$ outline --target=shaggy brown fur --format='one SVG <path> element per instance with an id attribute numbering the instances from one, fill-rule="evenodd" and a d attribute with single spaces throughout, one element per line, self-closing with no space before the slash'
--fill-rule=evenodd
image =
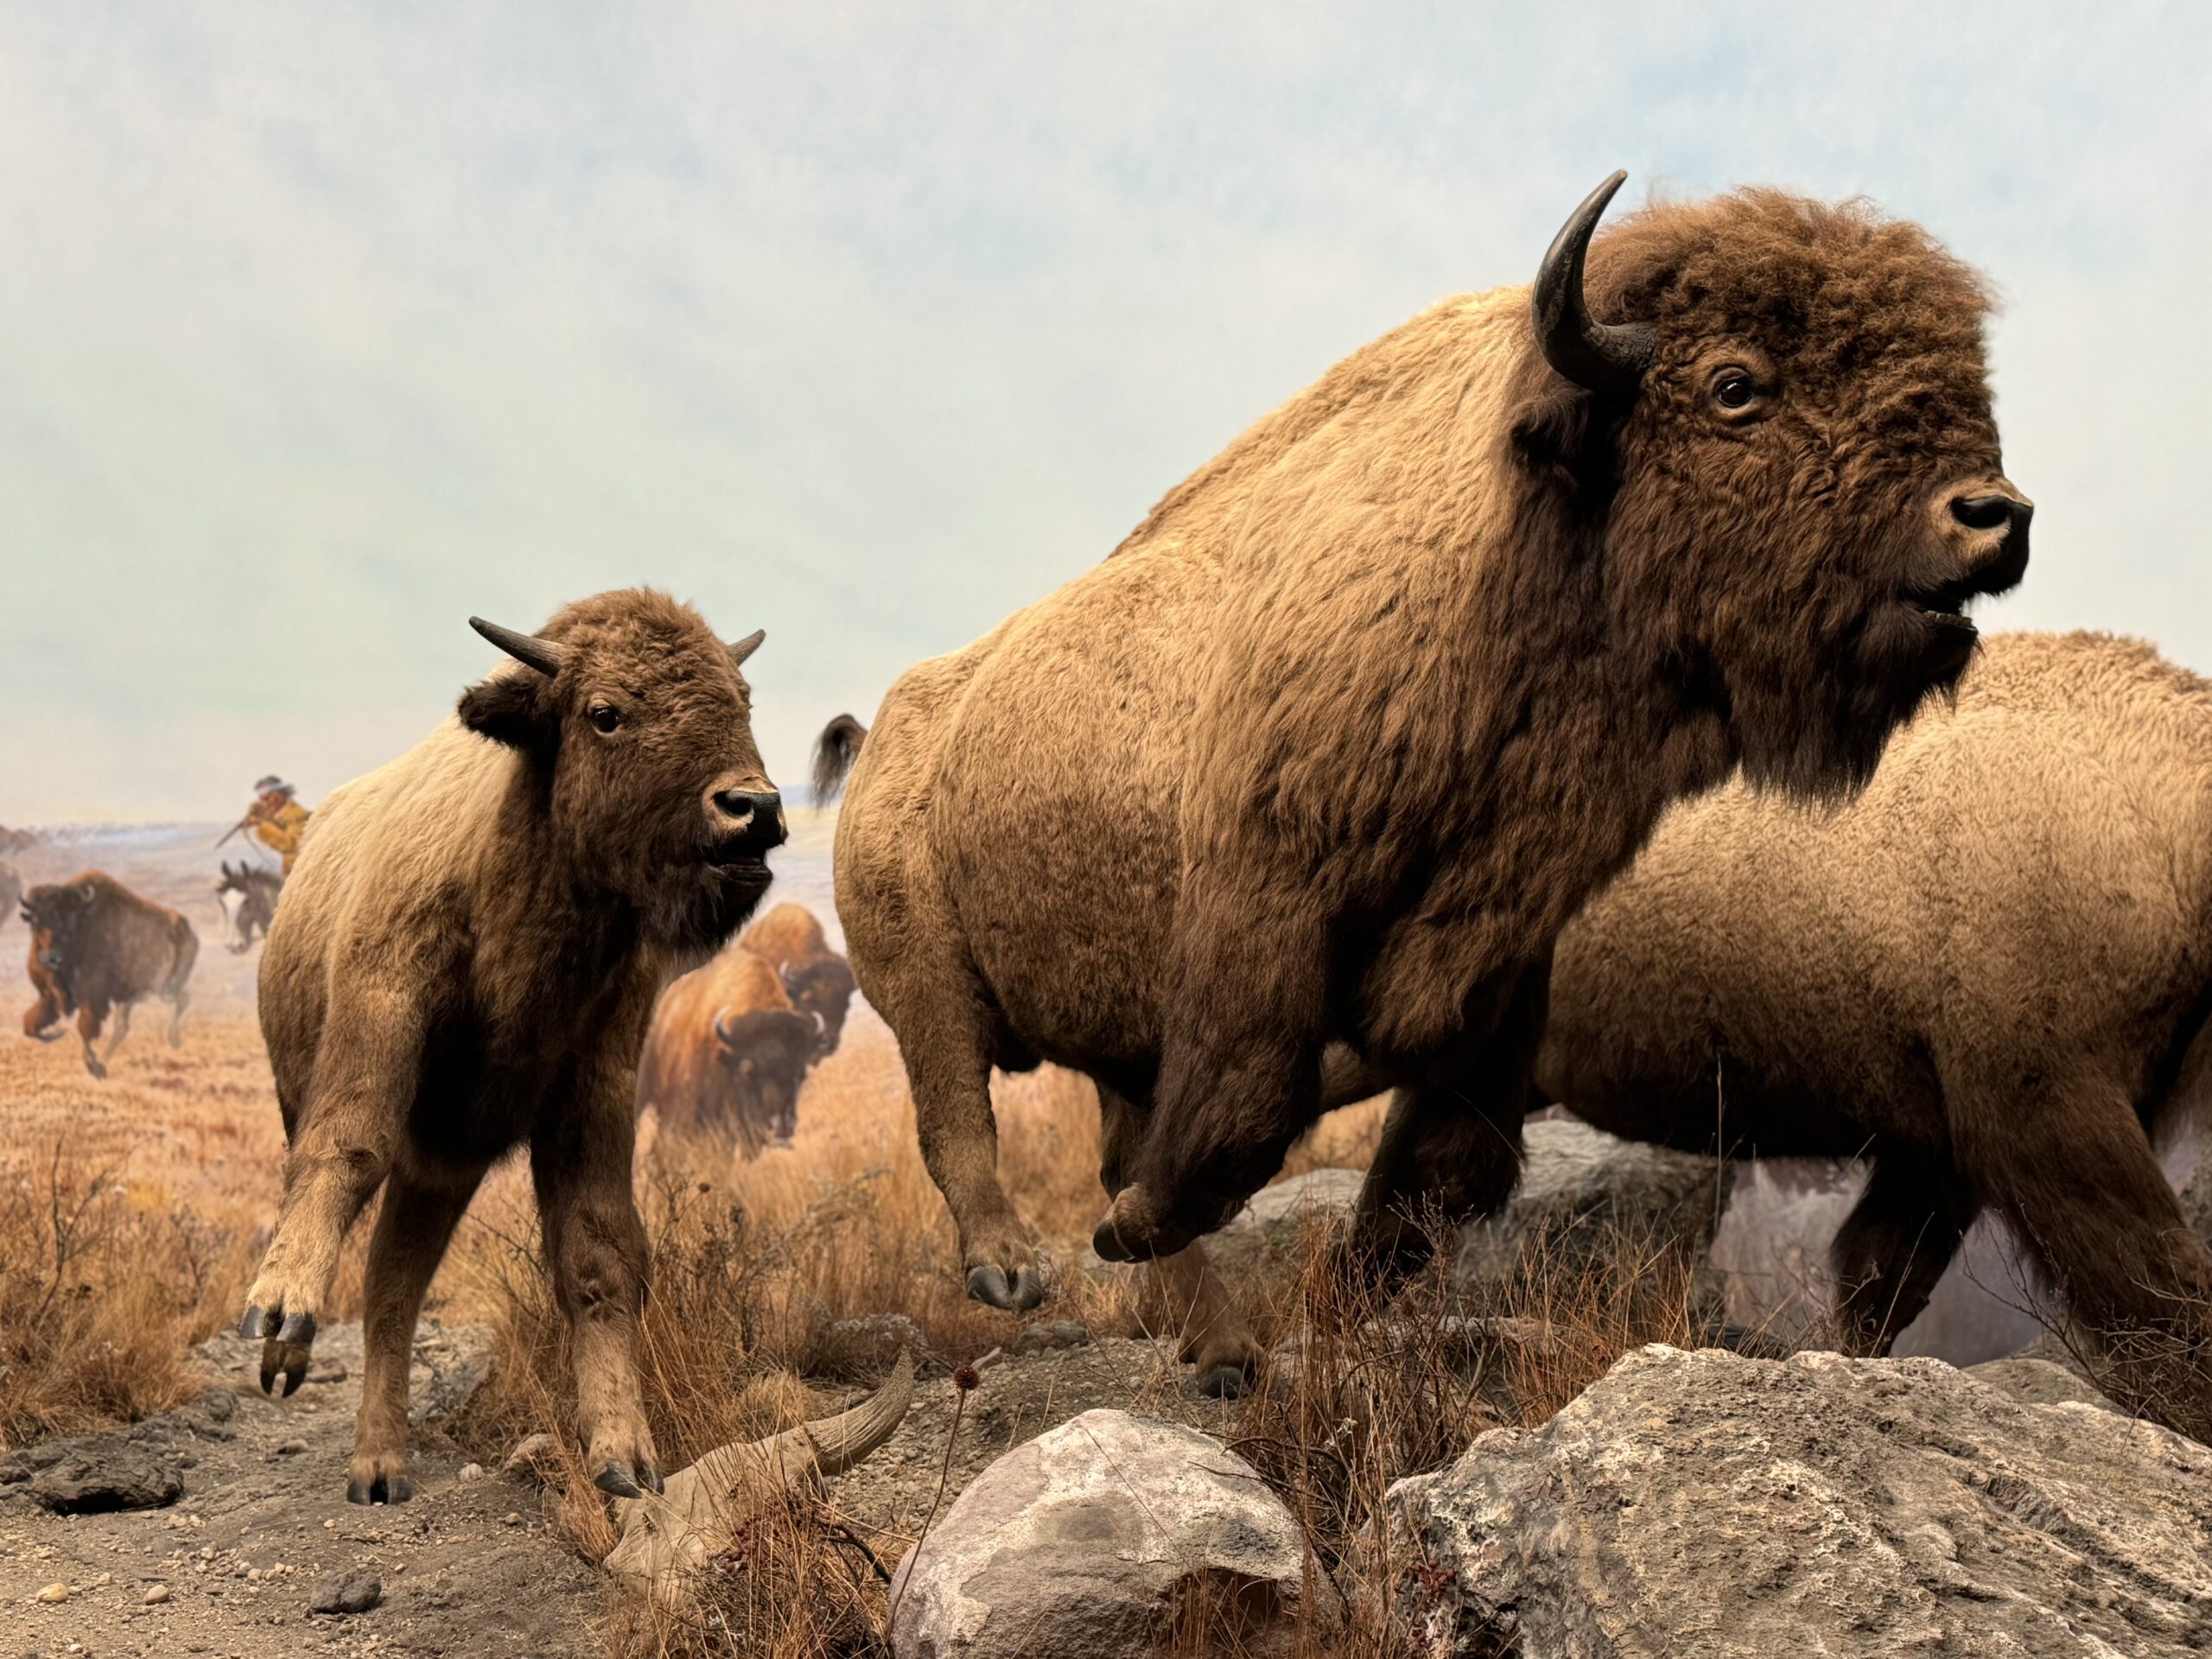
<path id="1" fill-rule="evenodd" d="M 638 1079 L 637 1106 L 655 1108 L 664 1127 L 721 1126 L 734 1132 L 743 1156 L 752 1158 L 770 1144 L 788 1144 L 795 1130 L 798 1090 L 814 1055 L 819 1030 L 811 1016 L 794 1007 L 776 966 L 738 942 L 671 985 L 660 999 L 646 1038 Z"/>
<path id="2" fill-rule="evenodd" d="M 574 1346 L 580 1433 L 600 1484 L 626 1496 L 659 1480 L 633 1362 L 647 1254 L 631 1189 L 636 1059 L 653 1000 L 671 976 L 726 939 L 753 908 L 769 879 L 762 855 L 784 839 L 782 815 L 749 732 L 749 693 L 738 668 L 759 638 L 727 646 L 691 608 L 650 590 L 626 590 L 565 607 L 537 637 L 501 640 L 520 662 L 467 690 L 454 717 L 407 754 L 334 793 L 315 817 L 264 950 L 259 1007 L 290 1147 L 278 1228 L 250 1294 L 245 1333 L 265 1337 L 262 1384 L 298 1386 L 346 1230 L 380 1183 L 385 1192 L 367 1267 L 366 1370 L 347 1496 L 359 1503 L 405 1498 L 408 1357 L 421 1300 L 455 1225 L 489 1164 L 517 1143 L 529 1143 L 547 1257 Z"/>
<path id="3" fill-rule="evenodd" d="M 1449 300 L 1344 360 L 1169 494 L 1110 559 L 963 651 L 913 667 L 889 692 L 858 762 L 836 843 L 839 906 L 859 984 L 901 1039 L 925 1157 L 956 1217 L 976 1294 L 1026 1305 L 1040 1297 L 1029 1239 L 996 1180 L 988 1070 L 1046 1058 L 1090 1072 L 1107 1094 L 1115 1202 L 1096 1240 L 1103 1255 L 1167 1255 L 1215 1225 L 1268 1174 L 1338 1089 L 1402 1085 L 1355 1225 L 1359 1244 L 1402 1265 L 1421 1246 L 1396 1214 L 1408 1202 L 1470 1216 L 1501 1202 L 1516 1179 L 1520 1116 L 1554 937 L 1592 888 L 1630 859 L 1665 803 L 1715 784 L 1736 765 L 1802 793 L 1837 794 L 1863 780 L 1892 724 L 1963 668 L 1974 636 L 1955 607 L 2018 579 L 2025 538 L 1964 521 L 1954 504 L 2014 496 L 2002 477 L 1981 351 L 1982 290 L 1920 231 L 1863 212 L 1753 193 L 1645 213 L 1596 244 L 1589 286 L 1597 310 L 1649 320 L 1657 356 L 1632 399 L 1590 393 L 1554 374 L 1536 350 L 1526 287 Z"/>
<path id="4" fill-rule="evenodd" d="M 1985 1205 L 2002 1213 L 2074 1313 L 2094 1332 L 2159 1331 L 2182 1338 L 2113 1355 L 2133 1404 L 2200 1439 L 2212 1439 L 2212 1257 L 2185 1225 L 2152 1151 L 2151 1135 L 2205 1079 L 2212 1001 L 2212 685 L 2161 660 L 2148 646 L 2102 635 L 1993 637 L 1950 710 L 1930 709 L 1896 739 L 1866 794 L 1840 811 L 1808 813 L 1737 785 L 1670 811 L 1632 870 L 1593 900 L 1560 939 L 1538 1075 L 1546 1092 L 1603 1128 L 1694 1151 L 1872 1158 L 1869 1186 L 1834 1244 L 1844 1339 L 1856 1352 L 1880 1352 L 1921 1311 L 1967 1227 Z"/>
<path id="5" fill-rule="evenodd" d="M 22 1020 L 26 1034 L 47 1041 L 60 1036 L 48 1028 L 73 1012 L 87 1069 L 95 1077 L 105 1077 L 107 1063 L 128 1033 L 134 1004 L 150 996 L 170 1002 L 172 1012 L 167 1036 L 171 1047 L 181 1046 L 181 1022 L 190 1001 L 188 982 L 200 948 L 196 931 L 181 913 L 142 898 L 102 871 L 86 870 L 62 883 L 32 887 L 22 898 L 22 912 L 33 934 L 27 971 L 39 996 Z M 103 1054 L 93 1047 L 111 1008 L 118 1017 Z"/>
<path id="6" fill-rule="evenodd" d="M 778 905 L 748 926 L 741 937 L 740 944 L 776 966 L 792 1006 L 815 1021 L 817 1034 L 811 1059 L 817 1060 L 836 1051 L 855 983 L 846 959 L 830 947 L 818 919 L 802 906 L 788 902 Z"/>

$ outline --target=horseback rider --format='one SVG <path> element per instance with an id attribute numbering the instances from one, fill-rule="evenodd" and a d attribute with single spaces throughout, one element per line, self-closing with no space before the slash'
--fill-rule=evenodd
<path id="1" fill-rule="evenodd" d="M 225 841 L 242 830 L 250 830 L 255 838 L 281 856 L 283 874 L 289 874 L 312 810 L 297 801 L 296 787 L 273 773 L 262 778 L 254 785 L 255 798 L 238 824 L 221 839 Z"/>

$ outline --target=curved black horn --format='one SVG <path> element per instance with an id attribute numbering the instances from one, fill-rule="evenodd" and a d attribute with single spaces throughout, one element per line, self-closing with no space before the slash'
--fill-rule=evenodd
<path id="1" fill-rule="evenodd" d="M 468 620 L 470 626 L 482 637 L 513 658 L 549 677 L 557 675 L 567 659 L 566 647 L 471 616 Z"/>
<path id="2" fill-rule="evenodd" d="M 759 629 L 744 638 L 730 643 L 729 649 L 735 663 L 741 665 L 753 653 L 765 640 L 765 629 Z"/>
<path id="3" fill-rule="evenodd" d="M 1590 239 L 1605 209 L 1627 176 L 1618 169 L 1586 197 L 1560 230 L 1545 255 L 1534 286 L 1532 305 L 1536 336 L 1548 363 L 1564 378 L 1592 391 L 1632 397 L 1654 356 L 1655 337 L 1648 323 L 1599 324 L 1589 315 L 1583 291 L 1585 263 Z"/>

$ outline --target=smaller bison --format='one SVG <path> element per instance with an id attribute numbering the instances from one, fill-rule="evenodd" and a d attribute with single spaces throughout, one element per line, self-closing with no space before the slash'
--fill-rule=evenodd
<path id="1" fill-rule="evenodd" d="M 632 1195 L 636 1061 L 654 999 L 670 979 L 721 944 L 749 915 L 771 879 L 764 855 L 785 838 L 782 810 L 749 731 L 750 693 L 740 669 L 763 636 L 725 645 L 692 608 L 654 591 L 633 588 L 567 606 L 536 636 L 471 620 L 515 661 L 462 694 L 456 715 L 408 753 L 339 790 L 315 815 L 263 952 L 259 1007 L 290 1150 L 276 1230 L 248 1297 L 242 1333 L 264 1339 L 262 1386 L 299 1385 L 347 1230 L 379 1185 L 385 1193 L 366 1266 L 365 1370 L 346 1496 L 358 1503 L 407 1499 L 407 1382 L 412 1336 L 423 1294 L 483 1174 L 512 1147 L 527 1143 L 549 1269 L 573 1350 L 578 1430 L 597 1484 L 623 1497 L 661 1486 L 635 1364 L 649 1252 Z"/>
<path id="2" fill-rule="evenodd" d="M 638 1105 L 655 1109 L 664 1126 L 726 1125 L 734 1131 L 741 1154 L 750 1160 L 768 1146 L 787 1144 L 795 1132 L 798 1094 L 811 1066 L 836 1049 L 854 985 L 849 967 L 828 944 L 817 919 L 802 906 L 786 903 L 772 909 L 716 958 L 671 986 L 657 1008 L 640 1066 Z"/>
<path id="3" fill-rule="evenodd" d="M 48 1042 L 60 1036 L 48 1029 L 73 1012 L 87 1069 L 95 1078 L 106 1077 L 107 1063 L 129 1033 L 134 1005 L 150 997 L 168 1001 L 172 1008 L 167 1039 L 172 1047 L 181 1046 L 181 1022 L 190 1001 L 188 982 L 199 950 L 198 935 L 182 914 L 140 897 L 103 871 L 88 870 L 62 883 L 32 887 L 22 897 L 21 912 L 33 934 L 27 970 L 39 997 L 23 1018 L 25 1034 Z M 93 1047 L 111 1008 L 118 1021 L 103 1053 Z"/>
<path id="4" fill-rule="evenodd" d="M 801 905 L 785 903 L 776 906 L 747 928 L 739 941 L 743 948 L 771 963 L 779 973 L 792 1006 L 815 1020 L 817 1033 L 812 1058 L 816 1062 L 837 1050 L 855 982 L 846 958 L 830 947 L 818 918 Z"/>
<path id="5" fill-rule="evenodd" d="M 1971 1224 L 1986 1208 L 1999 1213 L 2085 1332 L 2112 1345 L 2107 1389 L 2142 1412 L 2202 1440 L 2212 1436 L 2212 1255 L 2186 1224 L 2152 1146 L 2201 1104 L 2212 1081 L 2212 686 L 2136 642 L 2090 634 L 1993 637 L 1951 705 L 1928 709 L 1895 741 L 1864 796 L 1830 812 L 1807 812 L 1738 783 L 1670 811 L 1639 861 L 1567 927 L 1558 946 L 1536 1076 L 1543 1095 L 1613 1134 L 1701 1154 L 1867 1158 L 1872 1174 L 1833 1246 L 1842 1342 L 1852 1352 L 1880 1354 L 1921 1312 Z"/>

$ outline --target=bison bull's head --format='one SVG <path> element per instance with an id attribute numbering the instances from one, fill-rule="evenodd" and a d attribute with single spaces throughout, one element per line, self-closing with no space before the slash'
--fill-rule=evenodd
<path id="1" fill-rule="evenodd" d="M 836 1051 L 856 982 L 846 959 L 833 954 L 791 967 L 782 975 L 786 992 L 794 1007 L 813 1021 L 814 1033 L 810 1058 L 817 1061 Z"/>
<path id="2" fill-rule="evenodd" d="M 764 855 L 786 836 L 779 796 L 767 778 L 749 728 L 749 690 L 739 669 L 762 641 L 762 632 L 726 645 L 692 608 L 652 590 L 632 588 L 569 605 L 534 635 L 471 618 L 471 626 L 522 664 L 472 686 L 460 699 L 459 716 L 471 729 L 518 751 L 534 773 L 560 849 L 580 887 L 618 892 L 634 904 L 656 941 L 690 952 L 715 947 L 748 916 L 771 880 Z"/>
<path id="3" fill-rule="evenodd" d="M 99 887 L 91 880 L 31 887 L 23 895 L 19 913 L 33 932 L 33 955 L 49 973 L 62 976 L 74 957 L 79 936 L 99 899 Z"/>
<path id="4" fill-rule="evenodd" d="M 747 1155 L 753 1155 L 768 1145 L 787 1145 L 795 1135 L 798 1096 L 807 1070 L 815 1055 L 819 1028 L 807 1014 L 787 1008 L 723 1008 L 717 1013 L 713 1024 L 717 1065 L 724 1080 L 728 1114 Z"/>
<path id="5" fill-rule="evenodd" d="M 2012 587 L 2025 570 L 2031 505 L 2004 475 L 1984 357 L 1985 292 L 1974 273 L 1912 226 L 1764 190 L 1644 211 L 1591 243 L 1599 218 L 1624 175 L 1616 174 L 1577 209 L 1545 257 L 1532 300 L 1541 360 L 1513 424 L 1522 454 L 1568 486 L 1553 499 L 1559 541 L 1604 563 L 1613 638 L 1660 683 L 1710 710 L 1719 759 L 1740 758 L 1751 779 L 1814 796 L 1853 788 L 1870 774 L 1889 733 L 1928 693 L 1955 684 L 1977 642 L 1964 603 Z"/>

